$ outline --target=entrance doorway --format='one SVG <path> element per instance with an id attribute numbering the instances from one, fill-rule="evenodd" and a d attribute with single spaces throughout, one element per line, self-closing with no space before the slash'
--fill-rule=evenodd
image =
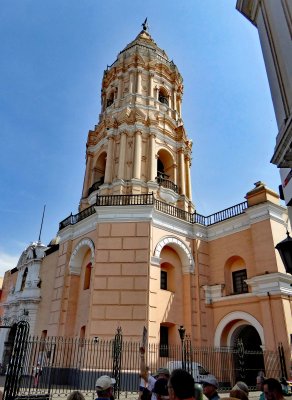
<path id="1" fill-rule="evenodd" d="M 253 326 L 249 325 L 242 325 L 237 328 L 234 332 L 232 338 L 233 347 L 238 351 L 235 354 L 235 361 L 234 359 L 236 374 L 236 380 L 241 380 L 245 382 L 248 386 L 256 386 L 256 378 L 259 371 L 264 371 L 264 361 L 263 352 L 261 346 L 262 345 L 260 337 L 257 331 Z"/>

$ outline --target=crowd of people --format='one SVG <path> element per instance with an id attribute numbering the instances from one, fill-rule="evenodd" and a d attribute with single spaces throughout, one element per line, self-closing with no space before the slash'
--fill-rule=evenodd
<path id="1" fill-rule="evenodd" d="M 145 368 L 140 373 L 139 399 L 144 400 L 148 399 L 155 400 L 201 400 L 196 393 L 194 379 L 190 373 L 182 369 L 174 369 L 171 373 L 165 368 L 160 368 L 153 376 L 149 374 L 149 369 Z M 115 380 L 109 376 L 104 375 L 98 378 L 96 382 L 96 390 L 97 396 L 96 400 L 114 400 L 113 391 Z M 275 378 L 264 379 L 262 388 L 264 400 L 284 400 L 281 383 L 276 379 Z M 217 379 L 212 375 L 201 381 L 202 388 L 202 392 L 199 396 L 204 395 L 207 400 L 221 400 L 218 393 L 219 385 Z M 222 399 L 227 400 L 249 400 L 249 390 L 247 385 L 243 381 L 238 381 L 231 390 L 229 397 L 224 396 Z M 80 391 L 74 391 L 68 396 L 67 400 L 86 400 Z"/>
<path id="2" fill-rule="evenodd" d="M 221 400 L 218 391 L 219 384 L 215 376 L 209 374 L 199 384 L 195 382 L 193 377 L 190 373 L 183 369 L 176 369 L 171 372 L 166 368 L 159 368 L 152 376 L 149 368 L 145 363 L 145 351 L 141 347 L 140 352 L 141 361 L 140 364 L 140 372 L 139 395 L 138 400 L 201 400 L 205 397 L 206 400 Z M 267 378 L 262 374 L 259 373 L 257 380 L 257 388 L 261 393 L 258 400 L 285 400 L 283 393 L 283 382 L 273 378 Z M 114 390 L 113 390 L 116 380 L 104 374 L 98 378 L 96 382 L 96 392 L 97 396 L 96 400 L 114 400 Z M 222 400 L 249 400 L 249 390 L 247 385 L 242 381 L 238 381 L 231 390 L 228 397 L 224 396 Z M 68 396 L 67 400 L 86 400 L 81 391 L 74 391 Z M 0 390 L 0 400 L 3 394 Z"/>

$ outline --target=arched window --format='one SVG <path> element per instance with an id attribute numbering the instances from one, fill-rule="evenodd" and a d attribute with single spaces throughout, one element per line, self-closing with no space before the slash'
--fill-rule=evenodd
<path id="1" fill-rule="evenodd" d="M 112 105 L 114 101 L 114 91 L 112 91 L 109 95 L 106 102 L 106 107 L 108 107 Z"/>
<path id="2" fill-rule="evenodd" d="M 84 279 L 84 284 L 83 289 L 86 290 L 90 288 L 91 273 L 92 269 L 92 263 L 88 263 L 90 264 L 87 264 L 85 268 Z"/>
<path id="3" fill-rule="evenodd" d="M 160 281 L 160 289 L 174 292 L 175 290 L 175 275 L 174 266 L 168 262 L 164 262 L 161 264 Z M 168 251 L 169 255 L 170 254 L 174 251 L 166 246 L 164 249 L 164 252 Z"/>
<path id="4" fill-rule="evenodd" d="M 159 102 L 164 104 L 168 106 L 169 104 L 169 97 L 165 90 L 162 87 L 159 91 L 158 96 L 158 100 Z"/>
<path id="5" fill-rule="evenodd" d="M 25 268 L 24 272 L 23 273 L 21 285 L 20 291 L 23 291 L 25 286 L 27 276 L 28 272 L 28 268 Z"/>

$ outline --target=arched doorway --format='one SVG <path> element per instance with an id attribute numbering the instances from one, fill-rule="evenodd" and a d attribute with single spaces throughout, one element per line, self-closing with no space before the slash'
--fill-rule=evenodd
<path id="1" fill-rule="evenodd" d="M 250 386 L 256 386 L 256 377 L 259 371 L 264 371 L 264 359 L 262 349 L 262 344 L 261 339 L 257 331 L 253 326 L 246 324 L 240 326 L 235 329 L 232 335 L 231 342 L 235 351 L 234 356 L 234 363 L 236 374 L 236 380 L 242 380 Z"/>

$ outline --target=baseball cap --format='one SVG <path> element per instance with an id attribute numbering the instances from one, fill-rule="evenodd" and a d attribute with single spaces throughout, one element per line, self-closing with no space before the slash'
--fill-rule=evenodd
<path id="1" fill-rule="evenodd" d="M 214 375 L 210 375 L 208 376 L 199 382 L 202 384 L 206 384 L 214 386 L 217 389 L 219 386 L 219 384 L 217 380 Z"/>
<path id="2" fill-rule="evenodd" d="M 96 386 L 97 390 L 98 390 L 102 391 L 107 389 L 112 386 L 116 383 L 115 379 L 112 378 L 106 375 L 103 375 L 98 378 L 96 382 Z"/>
<path id="3" fill-rule="evenodd" d="M 170 373 L 168 369 L 166 368 L 160 367 L 162 368 L 158 368 L 157 372 L 155 373 L 154 377 L 162 374 L 170 376 Z"/>

